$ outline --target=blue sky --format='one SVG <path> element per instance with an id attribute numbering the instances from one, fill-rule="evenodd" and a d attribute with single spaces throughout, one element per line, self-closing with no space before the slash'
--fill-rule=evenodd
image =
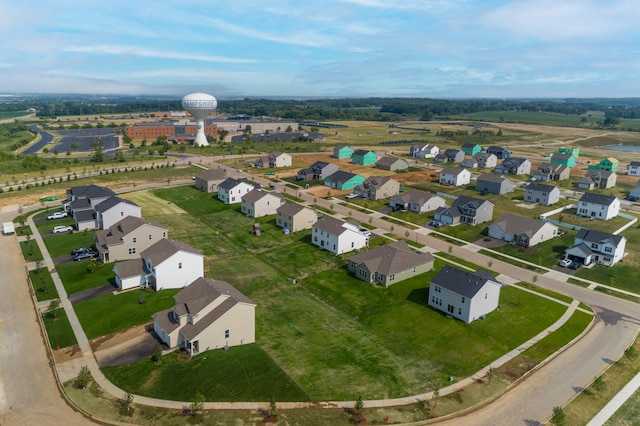
<path id="1" fill-rule="evenodd" d="M 238 96 L 333 97 L 394 96 L 429 97 L 640 97 L 640 8 L 634 0 L 237 0 L 228 1 L 156 0 L 101 1 L 89 0 L 0 0 L 0 92 L 94 93 L 117 94 L 182 94 L 200 90 L 224 99 Z"/>

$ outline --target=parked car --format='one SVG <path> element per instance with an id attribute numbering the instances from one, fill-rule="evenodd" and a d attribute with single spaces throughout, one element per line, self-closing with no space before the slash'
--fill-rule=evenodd
<path id="1" fill-rule="evenodd" d="M 47 216 L 48 221 L 49 220 L 58 219 L 62 218 L 67 217 L 67 213 L 62 211 L 58 211 L 60 212 L 54 212 Z"/>
<path id="2" fill-rule="evenodd" d="M 368 237 L 371 237 L 371 232 L 368 230 L 364 228 L 359 228 L 359 232 L 363 234 Z"/>
<path id="3" fill-rule="evenodd" d="M 86 253 L 90 251 L 89 250 L 88 248 L 81 247 L 79 248 L 73 249 L 70 254 L 74 256 L 82 253 Z"/>
<path id="4" fill-rule="evenodd" d="M 60 233 L 69 232 L 73 230 L 73 227 L 71 226 L 57 226 L 53 228 L 52 233 Z"/>
<path id="5" fill-rule="evenodd" d="M 569 268 L 573 270 L 577 270 L 581 265 L 581 263 L 577 261 L 573 261 L 570 265 Z"/>
<path id="6" fill-rule="evenodd" d="M 441 227 L 445 225 L 443 222 L 432 220 L 434 221 L 429 222 L 429 226 L 435 227 L 436 228 Z"/>
<path id="7" fill-rule="evenodd" d="M 78 253 L 74 258 L 74 261 L 78 261 L 90 259 L 94 257 L 94 256 L 92 253 L 88 252 Z"/>
<path id="8" fill-rule="evenodd" d="M 560 266 L 563 267 L 569 267 L 572 263 L 573 262 L 569 259 L 564 259 L 560 262 Z"/>
<path id="9" fill-rule="evenodd" d="M 355 193 L 351 193 L 347 195 L 346 196 L 347 199 L 352 199 L 357 197 L 358 195 Z"/>

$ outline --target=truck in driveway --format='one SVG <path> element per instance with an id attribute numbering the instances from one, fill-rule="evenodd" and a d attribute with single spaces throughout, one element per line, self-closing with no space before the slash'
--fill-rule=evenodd
<path id="1" fill-rule="evenodd" d="M 10 235 L 15 233 L 15 228 L 13 223 L 11 222 L 6 222 L 4 223 L 3 224 L 3 234 L 6 235 Z"/>

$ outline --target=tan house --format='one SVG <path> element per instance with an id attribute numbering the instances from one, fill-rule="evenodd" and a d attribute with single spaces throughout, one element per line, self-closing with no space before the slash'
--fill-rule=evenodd
<path id="1" fill-rule="evenodd" d="M 195 187 L 200 190 L 209 193 L 218 192 L 218 185 L 226 179 L 227 175 L 226 171 L 222 169 L 212 169 L 210 170 L 206 170 L 196 175 L 195 176 Z"/>
<path id="2" fill-rule="evenodd" d="M 311 229 L 318 219 L 317 212 L 307 207 L 294 203 L 286 203 L 277 208 L 276 213 L 276 225 L 284 229 L 285 228 L 291 232 L 295 232 L 307 229 Z"/>
<path id="3" fill-rule="evenodd" d="M 149 221 L 133 216 L 128 216 L 107 229 L 95 231 L 95 243 L 101 260 L 106 263 L 121 260 L 139 258 L 141 252 L 163 238 L 167 238 L 168 234 L 168 230 L 158 223 Z"/>
<path id="4" fill-rule="evenodd" d="M 592 189 L 607 189 L 616 187 L 617 175 L 615 172 L 595 169 L 592 169 L 587 171 L 584 177 L 577 182 L 577 187 L 581 189 L 591 190 Z"/>
<path id="5" fill-rule="evenodd" d="M 257 168 L 271 168 L 290 167 L 292 164 L 292 158 L 290 154 L 279 152 L 272 152 L 267 156 L 258 158 L 254 164 Z"/>
<path id="6" fill-rule="evenodd" d="M 164 344 L 171 348 L 177 347 L 185 349 L 191 356 L 205 351 L 220 348 L 226 348 L 255 342 L 255 310 L 256 304 L 228 283 L 223 281 L 199 277 L 174 296 L 176 304 L 173 308 L 161 311 L 153 315 L 154 325 L 154 330 Z"/>
<path id="7" fill-rule="evenodd" d="M 386 156 L 383 157 L 375 163 L 375 167 L 384 170 L 394 171 L 405 170 L 409 169 L 409 165 L 407 161 L 401 158 L 395 157 Z"/>
<path id="8" fill-rule="evenodd" d="M 401 281 L 429 271 L 433 269 L 434 261 L 434 257 L 429 253 L 418 253 L 408 245 L 405 241 L 401 240 L 380 246 L 366 252 L 360 253 L 349 258 L 348 269 L 358 278 L 369 283 L 373 283 L 382 285 L 386 287 Z"/>
<path id="9" fill-rule="evenodd" d="M 377 200 L 391 197 L 399 193 L 400 189 L 400 183 L 397 181 L 389 177 L 371 176 L 362 183 L 354 188 L 354 193 L 363 198 Z"/>
<path id="10" fill-rule="evenodd" d="M 277 208 L 284 204 L 285 200 L 280 195 L 259 189 L 254 189 L 243 196 L 242 195 L 241 208 L 242 213 L 255 218 L 270 215 L 276 214 Z"/>

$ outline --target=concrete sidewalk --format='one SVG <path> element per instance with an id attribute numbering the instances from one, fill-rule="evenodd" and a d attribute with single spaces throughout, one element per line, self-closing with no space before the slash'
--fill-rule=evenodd
<path id="1" fill-rule="evenodd" d="M 627 385 L 606 404 L 603 408 L 586 426 L 601 426 L 640 388 L 640 373 L 638 373 Z"/>

